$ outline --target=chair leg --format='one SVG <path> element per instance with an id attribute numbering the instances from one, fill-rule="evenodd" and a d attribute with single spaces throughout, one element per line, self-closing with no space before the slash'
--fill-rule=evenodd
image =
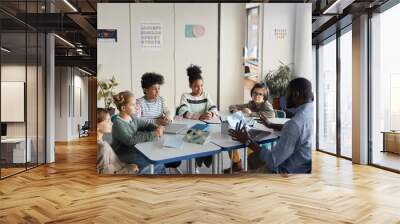
<path id="1" fill-rule="evenodd" d="M 178 174 L 179 173 L 181 175 L 183 175 L 183 173 L 180 168 L 176 167 L 178 168 L 175 168 Z"/>

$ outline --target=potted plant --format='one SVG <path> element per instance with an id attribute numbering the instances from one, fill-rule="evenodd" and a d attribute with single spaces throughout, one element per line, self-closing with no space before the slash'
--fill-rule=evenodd
<path id="1" fill-rule="evenodd" d="M 290 66 L 290 64 L 285 64 L 279 60 L 280 64 L 277 69 L 269 71 L 266 75 L 264 80 L 270 91 L 270 95 L 272 96 L 273 100 L 273 107 L 276 109 L 280 109 L 280 97 L 285 96 L 287 87 L 293 75 Z"/>
<path id="2" fill-rule="evenodd" d="M 115 108 L 111 106 L 113 104 L 113 95 L 115 94 L 114 90 L 117 85 L 118 87 L 118 83 L 116 80 L 115 76 L 112 76 L 112 78 L 107 80 L 97 82 L 98 91 L 97 96 L 97 100 L 104 100 L 104 108 L 108 110 L 112 116 L 115 112 Z"/>

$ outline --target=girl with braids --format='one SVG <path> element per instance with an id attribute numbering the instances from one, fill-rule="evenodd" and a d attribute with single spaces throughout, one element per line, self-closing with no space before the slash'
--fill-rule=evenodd
<path id="1" fill-rule="evenodd" d="M 213 118 L 214 116 L 218 116 L 218 111 L 216 106 L 213 102 L 210 95 L 205 91 L 203 89 L 203 83 L 202 72 L 200 67 L 196 65 L 190 65 L 187 69 L 187 73 L 189 80 L 189 86 L 191 89 L 191 93 L 183 93 L 181 97 L 180 105 L 177 109 L 177 114 L 184 117 L 184 118 L 198 120 L 208 120 Z M 211 156 L 207 156 L 196 159 L 196 163 L 198 167 L 201 167 L 203 163 L 209 168 L 213 160 Z"/>
<path id="2" fill-rule="evenodd" d="M 112 143 L 112 147 L 121 161 L 129 164 L 133 163 L 139 165 L 139 174 L 145 174 L 150 172 L 149 164 L 143 156 L 138 151 L 135 147 L 136 144 L 149 141 L 153 141 L 154 139 L 162 137 L 164 129 L 164 126 L 157 126 L 149 122 L 144 121 L 134 117 L 136 112 L 135 96 L 129 91 L 124 91 L 113 96 L 114 102 L 120 114 L 113 120 L 112 135 L 113 138 Z M 155 173 L 165 173 L 165 169 L 163 165 L 157 165 L 155 168 Z"/>

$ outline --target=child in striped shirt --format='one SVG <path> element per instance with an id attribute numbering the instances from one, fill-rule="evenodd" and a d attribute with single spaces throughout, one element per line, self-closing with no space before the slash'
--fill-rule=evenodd
<path id="1" fill-rule="evenodd" d="M 160 95 L 160 86 L 164 83 L 164 79 L 162 75 L 155 73 L 145 73 L 141 79 L 141 85 L 143 89 L 144 96 L 138 99 L 136 104 L 137 106 L 137 117 L 159 126 L 165 126 L 172 122 L 172 118 L 170 112 L 167 107 L 164 99 Z"/>
<path id="2" fill-rule="evenodd" d="M 172 117 L 170 112 L 167 107 L 164 99 L 160 95 L 160 86 L 164 84 L 164 78 L 162 75 L 155 73 L 145 73 L 141 78 L 141 84 L 144 94 L 144 96 L 138 99 L 136 104 L 137 106 L 137 111 L 136 116 L 140 119 L 158 126 L 166 126 L 172 122 Z M 178 162 L 168 163 L 164 164 L 166 168 L 174 168 L 177 174 L 182 172 L 178 168 L 182 162 Z"/>
<path id="3" fill-rule="evenodd" d="M 203 90 L 203 79 L 201 75 L 202 72 L 200 67 L 196 65 L 192 65 L 187 68 L 187 74 L 189 78 L 189 87 L 193 90 L 189 93 L 183 93 L 181 97 L 180 105 L 177 109 L 177 114 L 189 119 L 200 120 L 207 120 L 211 119 L 215 116 L 218 116 L 218 111 L 216 106 L 213 102 L 209 94 Z M 196 159 L 196 163 L 198 167 L 201 167 L 203 163 L 209 168 L 213 160 L 211 156 L 207 156 Z"/>

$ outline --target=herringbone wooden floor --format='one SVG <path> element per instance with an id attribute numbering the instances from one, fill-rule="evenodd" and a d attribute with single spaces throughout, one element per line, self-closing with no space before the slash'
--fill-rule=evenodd
<path id="1" fill-rule="evenodd" d="M 313 175 L 295 175 L 287 177 L 271 175 L 251 175 L 216 177 L 166 177 L 98 176 L 95 170 L 95 138 L 86 138 L 80 141 L 57 145 L 57 163 L 40 167 L 10 178 L 0 181 L 0 223 L 179 223 L 386 223 L 400 223 L 400 175 L 367 166 L 352 165 L 350 161 L 340 159 L 318 152 L 314 152 Z"/>

